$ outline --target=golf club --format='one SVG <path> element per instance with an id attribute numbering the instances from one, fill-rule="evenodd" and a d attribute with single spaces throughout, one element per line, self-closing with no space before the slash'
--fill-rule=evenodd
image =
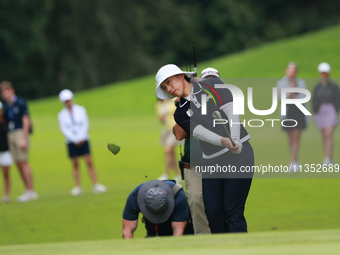
<path id="1" fill-rule="evenodd" d="M 223 119 L 220 112 L 218 111 L 214 111 L 212 115 L 214 119 Z M 236 145 L 232 139 L 228 130 L 226 124 L 223 125 L 226 131 L 227 135 L 227 137 L 229 137 L 233 146 L 235 147 Z"/>
<path id="2" fill-rule="evenodd" d="M 193 51 L 194 65 L 194 72 L 193 77 L 197 77 L 197 71 L 196 56 L 196 49 L 194 44 L 193 46 Z"/>

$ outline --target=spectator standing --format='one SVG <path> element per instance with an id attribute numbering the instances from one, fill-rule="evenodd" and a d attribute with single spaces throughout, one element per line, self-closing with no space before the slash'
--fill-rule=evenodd
<path id="1" fill-rule="evenodd" d="M 320 130 L 322 138 L 325 155 L 325 157 L 322 163 L 327 165 L 334 164 L 333 157 L 333 136 L 335 129 L 338 124 L 338 114 L 340 107 L 340 91 L 338 85 L 329 79 L 331 70 L 330 64 L 324 62 L 318 65 L 318 71 L 321 78 L 321 81 L 315 86 L 313 94 L 312 101 L 314 116 L 315 124 Z"/>
<path id="2" fill-rule="evenodd" d="M 165 167 L 164 172 L 159 178 L 159 180 L 165 180 L 169 179 L 171 169 L 173 170 L 175 175 L 174 178 L 177 182 L 181 182 L 181 176 L 179 171 L 175 154 L 175 146 L 183 144 L 181 141 L 177 141 L 172 131 L 173 125 L 174 127 L 175 122 L 173 118 L 173 115 L 176 109 L 175 102 L 172 100 L 166 100 L 158 99 L 156 105 L 156 110 L 159 121 L 164 125 L 162 126 L 160 142 L 164 147 L 165 163 Z"/>
<path id="3" fill-rule="evenodd" d="M 282 116 L 283 119 L 287 119 L 285 122 L 287 127 L 283 127 L 284 130 L 287 131 L 289 143 L 290 155 L 290 169 L 293 171 L 299 170 L 301 165 L 298 159 L 298 153 L 299 149 L 302 130 L 306 129 L 307 125 L 307 121 L 306 117 L 302 111 L 294 104 L 288 104 L 287 107 L 285 116 Z M 276 83 L 279 95 L 281 95 L 281 89 L 289 87 L 298 88 L 307 88 L 305 81 L 301 78 L 297 78 L 298 67 L 297 63 L 293 62 L 289 62 L 286 69 L 286 75 Z M 292 99 L 303 98 L 306 96 L 302 93 L 289 93 L 288 98 Z M 289 118 L 296 121 L 288 121 Z"/>
<path id="4" fill-rule="evenodd" d="M 92 158 L 90 152 L 88 129 L 89 129 L 89 123 L 86 109 L 82 106 L 73 103 L 73 94 L 70 90 L 66 89 L 60 92 L 59 97 L 60 101 L 65 104 L 65 108 L 59 112 L 58 117 L 60 129 L 65 138 L 67 144 L 69 157 L 71 158 L 73 166 L 74 181 L 76 186 L 70 191 L 71 195 L 76 196 L 81 195 L 83 191 L 80 184 L 79 157 L 83 156 L 88 167 L 89 174 L 93 184 L 93 193 L 103 193 L 107 191 L 107 187 L 99 183 L 98 183 L 95 169 L 92 162 Z"/>
<path id="5" fill-rule="evenodd" d="M 32 124 L 30 120 L 29 113 L 25 100 L 21 98 L 16 96 L 14 87 L 11 83 L 7 81 L 3 81 L 0 85 L 2 96 L 5 101 L 5 117 L 8 122 L 8 138 L 9 146 L 13 159 L 16 163 L 25 186 L 26 190 L 22 195 L 17 198 L 17 202 L 25 202 L 34 200 L 38 199 L 38 194 L 34 191 L 33 186 L 33 177 L 32 173 L 31 168 L 28 162 L 29 142 L 29 135 L 32 130 Z"/>

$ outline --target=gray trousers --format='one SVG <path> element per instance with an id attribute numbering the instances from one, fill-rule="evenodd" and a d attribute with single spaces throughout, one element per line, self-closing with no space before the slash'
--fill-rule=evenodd
<path id="1" fill-rule="evenodd" d="M 196 234 L 209 234 L 211 233 L 205 210 L 203 199 L 202 188 L 202 174 L 186 168 L 184 170 L 184 176 L 189 205 L 193 222 L 194 232 Z"/>

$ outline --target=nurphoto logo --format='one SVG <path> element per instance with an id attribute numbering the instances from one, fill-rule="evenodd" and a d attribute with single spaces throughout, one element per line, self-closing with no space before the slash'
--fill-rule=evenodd
<path id="1" fill-rule="evenodd" d="M 207 104 L 208 100 L 212 99 L 217 107 L 217 101 L 219 101 L 220 105 L 223 105 L 220 97 L 217 92 L 214 88 L 219 89 L 229 89 L 233 96 L 233 115 L 244 115 L 244 105 L 245 97 L 241 89 L 234 85 L 228 84 L 215 84 L 213 88 L 206 84 L 202 84 L 207 86 L 214 93 L 212 93 L 207 90 L 202 88 L 207 94 L 201 94 L 201 101 L 202 102 L 201 113 L 203 115 L 207 115 Z M 303 104 L 307 103 L 311 99 L 311 95 L 310 91 L 304 88 L 289 87 L 285 88 L 282 88 L 280 93 L 281 103 L 281 115 L 286 115 L 287 109 L 287 105 L 291 104 L 296 106 L 297 108 L 301 110 L 304 115 L 308 116 L 312 115 L 306 108 Z M 247 99 L 247 103 L 249 111 L 255 115 L 260 116 L 265 116 L 274 113 L 277 108 L 278 104 L 278 93 L 276 87 L 272 88 L 272 104 L 270 109 L 262 110 L 255 109 L 253 102 L 253 90 L 252 86 L 247 88 L 248 95 Z M 249 127 L 262 127 L 266 121 L 271 122 L 271 126 L 274 127 L 274 121 L 280 121 L 280 119 L 266 119 L 265 121 L 260 119 L 252 119 L 247 122 Z M 243 122 L 233 123 L 231 120 L 230 122 L 226 119 L 213 119 L 213 126 L 220 124 L 226 124 L 229 122 L 230 126 L 237 124 L 242 124 L 246 127 L 246 120 L 243 120 Z M 281 125 L 284 127 L 293 127 L 298 124 L 296 120 L 292 119 L 286 119 L 281 121 Z M 291 99 L 286 96 L 290 93 L 301 93 L 306 96 L 303 98 L 299 98 Z M 218 100 L 214 99 L 217 98 Z"/>

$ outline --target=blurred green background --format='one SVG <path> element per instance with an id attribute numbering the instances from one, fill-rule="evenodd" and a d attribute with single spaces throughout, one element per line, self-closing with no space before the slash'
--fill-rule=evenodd
<path id="1" fill-rule="evenodd" d="M 266 42 L 271 42 L 319 30 L 340 23 L 338 12 L 340 8 L 340 2 L 331 0 L 302 0 L 298 1 L 286 0 L 193 0 L 180 1 L 176 0 L 157 1 L 147 0 L 89 0 L 85 1 L 77 0 L 16 0 L 1 0 L 0 5 L 0 79 L 12 81 L 25 98 L 33 99 L 56 95 L 64 88 L 77 91 L 100 86 L 114 82 L 139 77 L 156 72 L 160 66 L 170 63 L 185 66 L 193 63 L 192 44 L 197 46 L 197 60 L 201 62 L 259 46 Z M 240 75 L 236 72 L 234 77 L 249 77 L 249 73 Z"/>

